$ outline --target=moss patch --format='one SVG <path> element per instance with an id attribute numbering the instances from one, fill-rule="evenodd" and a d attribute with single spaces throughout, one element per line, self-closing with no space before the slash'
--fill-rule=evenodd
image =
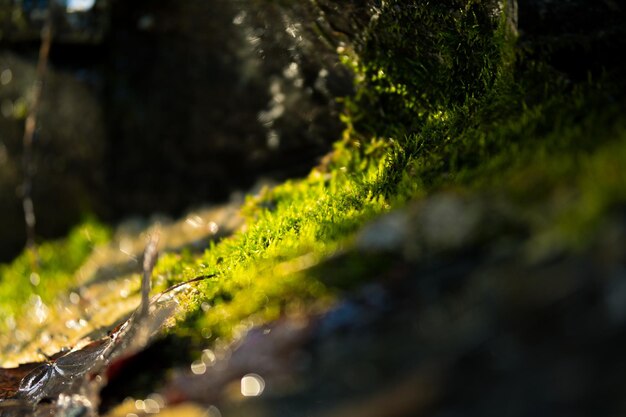
<path id="1" fill-rule="evenodd" d="M 625 123 L 620 111 L 625 101 L 621 81 L 607 75 L 574 83 L 568 76 L 516 46 L 516 39 L 505 16 L 492 14 L 493 10 L 476 2 L 415 3 L 413 7 L 394 8 L 390 1 L 354 46 L 340 49 L 345 62 L 356 71 L 357 95 L 348 100 L 344 117 L 347 127 L 343 142 L 338 143 L 332 155 L 306 179 L 286 183 L 247 201 L 248 229 L 212 247 L 196 261 L 191 274 L 212 273 L 218 274 L 189 304 L 194 313 L 183 327 L 200 329 L 212 338 L 232 335 L 247 320 L 269 320 L 288 310 L 329 298 L 350 284 L 361 283 L 372 277 L 376 268 L 368 265 L 367 272 L 351 261 L 351 268 L 314 268 L 345 279 L 325 279 L 311 269 L 350 248 L 355 231 L 369 220 L 412 199 L 421 198 L 438 191 L 453 188 L 467 192 L 496 193 L 516 203 L 522 216 L 527 216 L 534 234 L 551 233 L 565 246 L 575 247 L 615 208 L 625 205 L 626 182 L 618 167 L 625 163 Z M 160 272 L 178 280 L 170 271 L 180 269 L 179 260 L 165 257 Z"/>
<path id="2" fill-rule="evenodd" d="M 71 286 L 75 284 L 74 274 L 87 258 L 95 246 L 105 243 L 110 237 L 109 228 L 93 220 L 87 220 L 71 231 L 67 238 L 57 241 L 45 242 L 38 246 L 37 251 L 38 260 L 33 271 L 33 263 L 32 254 L 27 251 L 23 253 L 10 264 L 0 265 L 0 329 L 6 329 L 10 321 L 26 313 L 30 298 L 38 295 L 45 304 L 51 301 L 61 292 L 65 291 Z"/>

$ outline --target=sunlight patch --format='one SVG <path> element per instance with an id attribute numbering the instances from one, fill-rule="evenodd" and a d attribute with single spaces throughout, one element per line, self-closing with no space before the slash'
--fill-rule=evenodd
<path id="1" fill-rule="evenodd" d="M 67 0 L 66 5 L 66 11 L 69 13 L 80 12 L 84 12 L 92 9 L 95 4 L 95 0 Z"/>

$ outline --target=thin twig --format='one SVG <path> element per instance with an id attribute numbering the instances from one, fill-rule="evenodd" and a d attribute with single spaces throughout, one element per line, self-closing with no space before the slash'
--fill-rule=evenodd
<path id="1" fill-rule="evenodd" d="M 51 4 L 44 26 L 41 33 L 41 41 L 37 66 L 36 71 L 36 77 L 33 90 L 32 103 L 25 124 L 23 139 L 23 157 L 22 161 L 23 165 L 24 177 L 22 187 L 22 199 L 26 230 L 26 246 L 31 255 L 31 260 L 34 271 L 38 263 L 38 253 L 35 239 L 36 235 L 35 229 L 36 219 L 32 195 L 33 178 L 34 174 L 33 155 L 33 144 L 37 126 L 38 114 L 40 109 L 42 92 L 49 58 L 49 54 L 52 42 L 53 34 L 53 4 Z"/>
<path id="2" fill-rule="evenodd" d="M 164 290 L 159 296 L 161 296 L 165 294 L 175 290 L 183 286 L 193 283 L 205 280 L 216 277 L 218 275 L 216 274 L 208 274 L 204 275 L 201 275 L 193 278 L 186 281 L 175 284 Z"/>
<path id="3" fill-rule="evenodd" d="M 160 238 L 160 231 L 158 226 L 149 237 L 149 241 L 144 251 L 143 268 L 143 278 L 141 284 L 141 303 L 139 309 L 139 313 L 140 317 L 144 317 L 147 314 L 149 305 L 149 294 L 151 287 L 152 272 L 156 263 L 158 255 L 158 246 Z"/>

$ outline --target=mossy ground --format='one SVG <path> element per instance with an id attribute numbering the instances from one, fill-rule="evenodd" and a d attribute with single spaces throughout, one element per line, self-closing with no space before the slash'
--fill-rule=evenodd
<path id="1" fill-rule="evenodd" d="M 383 10 L 377 26 L 369 29 L 354 49 L 340 49 L 344 62 L 356 70 L 357 94 L 346 100 L 346 132 L 331 154 L 307 178 L 288 181 L 249 198 L 242 209 L 247 225 L 235 234 L 211 245 L 204 253 L 165 253 L 160 259 L 154 273 L 165 278 L 159 289 L 204 274 L 216 274 L 186 298 L 186 314 L 171 332 L 198 340 L 228 340 L 251 324 L 278 318 L 282 314 L 325 306 L 342 291 L 373 278 L 389 261 L 381 257 L 320 269 L 326 261 L 350 250 L 356 232 L 367 222 L 384 213 L 441 190 L 475 193 L 497 194 L 517 203 L 521 216 L 529 216 L 534 233 L 549 233 L 561 244 L 573 248 L 584 244 L 586 237 L 610 212 L 626 205 L 626 121 L 621 112 L 626 101 L 619 78 L 610 73 L 590 74 L 587 80 L 575 82 L 520 47 L 505 17 L 494 17 L 478 2 L 446 1 L 429 11 L 419 1 L 414 8 Z M 46 300 L 72 284 L 72 275 L 93 244 L 84 238 L 87 229 L 94 243 L 105 241 L 107 234 L 102 227 L 90 224 L 72 233 L 65 242 L 40 246 L 42 285 L 34 288 L 28 283 L 30 268 L 25 255 L 0 271 L 1 314 L 20 314 L 21 305 L 34 290 Z M 432 41 L 421 49 L 415 36 Z"/>
<path id="2" fill-rule="evenodd" d="M 29 251 L 23 253 L 10 264 L 0 265 L 0 329 L 4 331 L 10 324 L 15 322 L 15 318 L 28 313 L 30 298 L 38 295 L 43 303 L 49 303 L 57 296 L 75 284 L 74 274 L 85 261 L 95 247 L 108 241 L 110 237 L 109 228 L 93 220 L 86 220 L 80 225 L 73 229 L 65 239 L 56 241 L 44 242 L 37 247 L 36 255 Z"/>

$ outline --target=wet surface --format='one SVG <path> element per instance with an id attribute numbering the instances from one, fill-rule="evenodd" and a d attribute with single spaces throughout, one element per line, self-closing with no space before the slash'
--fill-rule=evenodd
<path id="1" fill-rule="evenodd" d="M 78 344 L 48 356 L 41 362 L 23 364 L 15 368 L 5 368 L 0 371 L 2 385 L 1 394 L 0 415 L 6 416 L 35 415 L 94 415 L 99 401 L 99 391 L 113 371 L 108 370 L 121 368 L 125 360 L 144 348 L 178 310 L 179 306 L 177 294 L 190 288 L 192 283 L 209 278 L 203 276 L 173 286 L 150 298 L 152 272 L 156 262 L 160 233 L 158 228 L 150 232 L 149 240 L 143 255 L 143 277 L 141 281 L 140 304 L 129 317 L 107 332 L 107 335 L 96 339 L 86 337 Z"/>
<path id="2" fill-rule="evenodd" d="M 0 367 L 12 367 L 22 363 L 40 361 L 66 348 L 78 346 L 85 337 L 95 340 L 106 335 L 108 331 L 125 319 L 138 305 L 140 284 L 137 275 L 141 270 L 142 253 L 145 246 L 145 234 L 154 222 L 135 220 L 120 226 L 111 244 L 97 249 L 78 272 L 77 277 L 79 286 L 55 301 L 53 305 L 44 305 L 38 297 L 31 298 L 32 312 L 15 324 L 12 332 L 0 335 Z M 200 250 L 206 247 L 211 241 L 229 234 L 242 224 L 237 212 L 240 202 L 238 197 L 230 204 L 192 211 L 178 221 L 169 222 L 164 218 L 160 219 L 161 240 L 160 247 L 162 253 L 176 251 L 185 248 Z M 163 278 L 155 276 L 155 285 L 162 285 Z"/>

